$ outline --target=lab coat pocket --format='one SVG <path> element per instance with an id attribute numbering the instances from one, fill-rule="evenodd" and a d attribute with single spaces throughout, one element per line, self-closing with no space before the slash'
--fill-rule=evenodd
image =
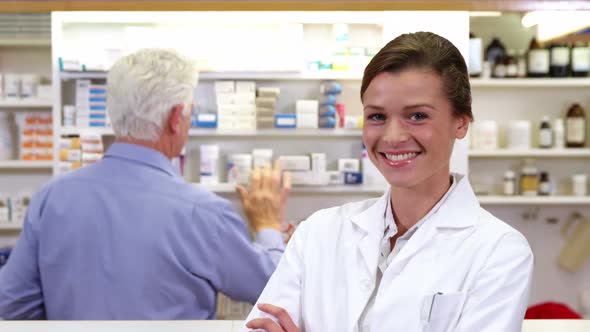
<path id="1" fill-rule="evenodd" d="M 452 331 L 452 328 L 456 325 L 461 313 L 466 296 L 463 292 L 445 293 L 439 293 L 441 292 L 425 297 L 422 307 L 421 319 L 424 332 L 441 332 Z"/>

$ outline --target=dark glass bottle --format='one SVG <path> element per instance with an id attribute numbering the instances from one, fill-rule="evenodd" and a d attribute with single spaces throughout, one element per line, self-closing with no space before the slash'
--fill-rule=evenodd
<path id="1" fill-rule="evenodd" d="M 582 42 L 578 42 L 573 45 L 572 51 L 572 76 L 577 77 L 587 77 L 590 70 L 590 48 L 588 44 Z"/>
<path id="2" fill-rule="evenodd" d="M 568 110 L 566 116 L 566 147 L 571 148 L 580 148 L 585 146 L 586 140 L 586 118 L 585 113 L 583 109 L 579 104 L 575 103 Z"/>
<path id="3" fill-rule="evenodd" d="M 498 65 L 504 66 L 503 61 L 504 57 L 506 54 L 506 50 L 504 46 L 496 36 L 490 43 L 486 48 L 486 52 L 485 59 L 490 65 L 492 69 L 492 76 L 496 77 L 496 71 L 495 66 Z"/>
<path id="4" fill-rule="evenodd" d="M 547 77 L 549 74 L 549 63 L 550 58 L 548 50 L 540 45 L 534 37 L 530 43 L 528 52 L 527 57 L 527 77 Z"/>
<path id="5" fill-rule="evenodd" d="M 513 50 L 508 50 L 506 55 L 503 60 L 503 61 L 505 68 L 505 77 L 510 78 L 514 78 L 518 77 L 518 64 L 516 56 L 516 52 Z"/>
<path id="6" fill-rule="evenodd" d="M 570 70 L 570 49 L 567 44 L 563 43 L 558 44 L 553 44 L 550 49 L 550 76 L 559 78 L 568 77 Z"/>
<path id="7" fill-rule="evenodd" d="M 543 171 L 540 173 L 539 186 L 539 190 L 538 194 L 544 196 L 550 195 L 551 193 L 551 183 L 547 172 Z"/>

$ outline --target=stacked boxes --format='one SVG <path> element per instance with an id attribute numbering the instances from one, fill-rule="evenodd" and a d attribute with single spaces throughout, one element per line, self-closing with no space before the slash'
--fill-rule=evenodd
<path id="1" fill-rule="evenodd" d="M 296 100 L 296 118 L 297 128 L 318 128 L 318 100 Z"/>
<path id="2" fill-rule="evenodd" d="M 256 116 L 257 128 L 274 128 L 276 110 L 277 100 L 280 93 L 280 88 L 272 87 L 259 87 L 257 92 L 256 105 Z"/>
<path id="3" fill-rule="evenodd" d="M 106 108 L 106 84 L 94 84 L 89 80 L 76 80 L 76 126 L 81 127 L 103 127 L 110 126 Z"/>
<path id="4" fill-rule="evenodd" d="M 251 81 L 215 81 L 215 90 L 218 114 L 218 128 L 223 129 L 256 129 L 255 103 L 256 93 L 255 82 Z"/>
<path id="5" fill-rule="evenodd" d="M 53 135 L 52 118 L 51 114 L 25 113 L 21 113 L 17 115 L 17 121 L 19 129 L 20 149 L 20 160 L 53 160 Z"/>
<path id="6" fill-rule="evenodd" d="M 320 98 L 320 103 L 318 125 L 321 128 L 328 128 L 343 127 L 344 111 L 344 104 L 337 103 L 337 97 L 341 92 L 341 87 L 339 83 L 330 81 L 328 82 L 323 82 L 320 86 L 320 92 L 322 96 Z"/>
<path id="7" fill-rule="evenodd" d="M 104 149 L 101 135 L 90 133 L 83 133 L 78 136 L 74 135 L 60 138 L 60 148 L 59 152 L 60 162 L 58 172 L 62 173 L 76 169 L 82 166 L 86 166 L 95 163 L 103 157 Z"/>

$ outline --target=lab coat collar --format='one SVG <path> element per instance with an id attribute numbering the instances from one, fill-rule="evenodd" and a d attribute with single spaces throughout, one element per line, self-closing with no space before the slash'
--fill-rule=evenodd
<path id="1" fill-rule="evenodd" d="M 431 218 L 436 220 L 435 225 L 438 228 L 462 228 L 469 227 L 475 224 L 477 217 L 478 210 L 480 206 L 478 201 L 467 178 L 463 175 L 459 174 L 453 174 L 457 182 L 456 186 L 436 213 L 432 217 L 436 215 L 445 216 L 442 218 Z M 382 235 L 384 230 L 384 226 L 382 222 L 378 222 L 384 217 L 384 213 L 390 196 L 390 187 L 381 197 L 366 209 L 351 217 L 353 223 L 359 228 L 365 232 L 371 233 L 375 232 Z M 434 220 L 430 220 L 425 223 L 431 223 Z"/>
<path id="2" fill-rule="evenodd" d="M 477 221 L 480 205 L 474 192 L 466 176 L 459 174 L 454 174 L 457 184 L 456 188 L 450 194 L 446 201 L 441 206 L 439 210 L 435 215 L 438 215 L 435 224 L 437 228 L 464 228 L 473 226 Z"/>

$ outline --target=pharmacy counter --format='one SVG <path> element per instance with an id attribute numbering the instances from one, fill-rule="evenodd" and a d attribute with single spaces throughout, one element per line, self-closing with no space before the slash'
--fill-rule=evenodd
<path id="1" fill-rule="evenodd" d="M 233 332 L 238 332 L 243 323 L 242 321 L 224 321 L 221 320 L 217 321 L 0 321 L 0 331 L 5 332 L 118 332 Z M 586 332 L 590 331 L 590 320 L 530 320 L 524 322 L 522 332 Z"/>

